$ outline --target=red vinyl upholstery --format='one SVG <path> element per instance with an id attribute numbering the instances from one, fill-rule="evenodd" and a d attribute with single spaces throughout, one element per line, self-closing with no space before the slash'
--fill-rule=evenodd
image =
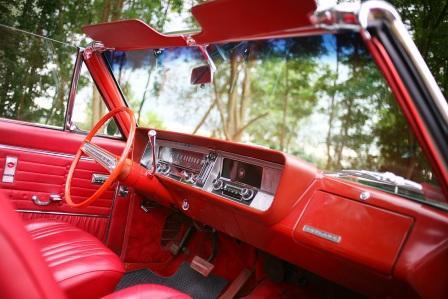
<path id="1" fill-rule="evenodd" d="M 191 299 L 191 297 L 185 294 L 173 289 L 161 285 L 149 284 L 145 284 L 143 285 L 138 285 L 128 288 L 122 290 L 102 298 L 105 299 L 141 299 L 145 298 L 158 299 Z"/>
<path id="2" fill-rule="evenodd" d="M 53 278 L 50 271 L 42 257 L 38 248 L 24 228 L 23 224 L 18 216 L 13 210 L 9 201 L 4 194 L 0 191 L 0 254 L 1 258 L 0 267 L 0 298 L 8 299 L 11 298 L 48 298 L 61 299 L 66 297 Z"/>
<path id="3" fill-rule="evenodd" d="M 106 279 L 110 279 L 110 274 L 103 269 L 115 267 L 112 276 L 123 270 L 122 263 L 97 240 L 88 234 L 70 225 L 64 223 L 43 221 L 26 225 L 29 232 L 27 232 L 19 216 L 14 212 L 10 202 L 4 194 L 4 190 L 0 190 L 0 298 L 7 299 L 25 298 L 30 299 L 63 299 L 69 296 L 79 298 L 99 298 L 99 293 L 104 293 L 105 281 L 93 270 L 96 266 Z M 121 298 L 187 299 L 191 297 L 170 288 L 157 285 L 138 285 L 107 296 L 108 299 Z M 64 294 L 61 288 L 77 284 L 79 290 L 73 290 L 68 294 Z M 102 254 L 105 258 L 102 264 L 99 258 Z M 64 280 L 56 283 L 54 277 Z M 84 242 L 85 250 L 79 250 Z M 49 242 L 56 242 L 51 247 Z M 48 265 L 52 268 L 50 272 Z"/>
<path id="4" fill-rule="evenodd" d="M 82 230 L 67 223 L 57 221 L 37 220 L 26 224 L 26 228 L 39 248 L 43 257 L 52 272 L 55 279 L 70 298 L 97 298 L 112 293 L 124 272 L 124 268 L 122 263 L 115 253 L 106 247 L 96 238 Z"/>

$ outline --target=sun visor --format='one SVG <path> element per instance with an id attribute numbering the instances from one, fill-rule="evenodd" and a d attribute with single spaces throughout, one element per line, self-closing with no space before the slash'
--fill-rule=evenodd
<path id="1" fill-rule="evenodd" d="M 150 48 L 162 48 L 182 46 L 186 45 L 185 39 L 180 35 L 175 35 L 171 36 L 160 33 L 152 28 L 142 21 L 138 20 L 124 20 L 85 26 L 82 29 L 84 33 L 94 40 L 102 42 L 106 47 L 121 50 L 136 50 Z"/>
<path id="2" fill-rule="evenodd" d="M 314 0 L 215 0 L 202 3 L 192 8 L 192 13 L 201 27 L 201 31 L 191 36 L 197 44 L 207 44 L 260 36 L 265 36 L 270 33 L 274 33 L 304 29 L 309 29 L 313 26 L 310 21 L 310 17 L 316 9 L 316 4 Z M 83 26 L 83 31 L 92 39 L 102 42 L 105 46 L 119 50 L 135 50 L 149 48 L 163 48 L 183 46 L 187 44 L 184 37 L 180 34 L 174 35 L 168 35 L 158 32 L 142 21 L 138 20 L 123 20 L 114 22 Z"/>
<path id="3" fill-rule="evenodd" d="M 218 41 L 226 41 L 264 35 L 267 33 L 311 27 L 310 17 L 316 9 L 316 4 L 314 0 L 223 0 L 216 0 L 203 3 L 192 8 L 192 13 L 195 18 L 201 27 L 201 32 L 193 36 L 197 43 L 206 44 Z"/>

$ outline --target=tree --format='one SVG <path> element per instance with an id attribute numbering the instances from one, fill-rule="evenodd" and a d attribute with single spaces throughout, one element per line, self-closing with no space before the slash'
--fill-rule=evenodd
<path id="1" fill-rule="evenodd" d="M 391 0 L 391 3 L 396 6 L 405 23 L 407 24 L 412 34 L 413 39 L 439 85 L 446 98 L 448 98 L 448 53 L 446 50 L 448 43 L 448 35 L 445 33 L 448 32 L 448 0 L 443 0 L 439 1 L 433 0 Z"/>
<path id="2" fill-rule="evenodd" d="M 46 124 L 61 125 L 64 115 L 70 80 L 73 67 L 73 58 L 76 52 L 75 48 L 60 45 L 59 43 L 47 42 L 16 32 L 13 38 L 11 30 L 3 28 L 2 33 L 3 43 L 1 52 L 0 71 L 3 76 L 0 85 L 0 116 L 24 119 L 31 121 L 39 121 Z M 140 18 L 161 30 L 168 19 L 171 12 L 179 12 L 183 4 L 182 0 L 162 0 L 158 1 L 148 0 L 135 1 L 131 0 L 101 0 L 89 1 L 85 0 L 75 1 L 47 0 L 34 1 L 28 0 L 19 0 L 12 3 L 8 1 L 0 0 L 0 23 L 33 33 L 50 37 L 56 40 L 83 45 L 87 44 L 85 37 L 80 30 L 83 24 L 105 22 L 125 18 Z M 92 116 L 91 123 L 95 123 L 104 113 L 105 107 L 100 95 L 93 88 L 92 93 L 92 105 L 86 113 Z M 52 98 L 51 108 L 45 109 L 35 103 L 41 97 Z M 53 74 L 43 75 L 38 70 L 47 68 L 51 64 L 57 64 Z M 57 81 L 53 80 L 56 73 Z M 22 114 L 26 111 L 26 117 Z"/>

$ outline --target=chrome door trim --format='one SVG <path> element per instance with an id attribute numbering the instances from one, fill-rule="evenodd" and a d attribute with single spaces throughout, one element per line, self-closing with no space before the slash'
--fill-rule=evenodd
<path id="1" fill-rule="evenodd" d="M 77 52 L 75 64 L 73 69 L 73 73 L 70 88 L 66 112 L 65 117 L 64 126 L 64 130 L 73 131 L 71 119 L 72 117 L 74 106 L 74 101 L 76 96 L 79 78 L 80 76 L 83 60 L 83 55 L 84 49 L 78 47 Z"/>
<path id="2" fill-rule="evenodd" d="M 16 212 L 23 213 L 30 213 L 45 214 L 58 215 L 77 216 L 88 217 L 103 218 L 108 219 L 111 217 L 108 215 L 88 214 L 80 213 L 60 212 L 48 211 L 30 210 L 20 209 L 16 209 Z"/>
<path id="3" fill-rule="evenodd" d="M 57 152 L 42 150 L 23 147 L 8 145 L 4 144 L 0 144 L 0 149 L 4 149 L 18 151 L 30 153 L 47 155 L 65 158 L 69 158 L 73 159 L 76 155 L 70 154 Z M 93 161 L 93 159 L 89 157 L 81 157 L 81 160 L 89 161 Z"/>
<path id="4" fill-rule="evenodd" d="M 61 126 L 47 125 L 38 123 L 34 123 L 20 120 L 4 118 L 5 117 L 0 117 L 0 121 L 3 122 L 11 123 L 21 125 L 34 127 L 39 128 L 48 129 L 58 131 L 63 131 L 63 127 Z"/>

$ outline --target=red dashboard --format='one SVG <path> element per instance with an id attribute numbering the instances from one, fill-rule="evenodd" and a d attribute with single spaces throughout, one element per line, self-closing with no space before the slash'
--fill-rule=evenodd
<path id="1" fill-rule="evenodd" d="M 443 293 L 444 281 L 448 281 L 448 274 L 443 266 L 448 264 L 446 233 L 448 222 L 442 213 L 428 206 L 358 184 L 326 176 L 311 165 L 283 153 L 260 147 L 165 131 L 158 131 L 158 144 L 172 148 L 187 148 L 189 152 L 197 152 L 191 157 L 175 149 L 171 166 L 182 164 L 181 161 L 188 161 L 190 174 L 170 175 L 159 168 L 154 179 L 147 176 L 144 166 L 149 167 L 150 163 L 141 158 L 147 156 L 147 129 L 137 129 L 133 157 L 134 167 L 127 181 L 132 180 L 135 189 L 181 211 L 195 220 L 208 225 L 270 253 L 345 286 L 375 296 L 393 293 L 399 296 L 410 295 L 429 296 Z M 195 184 L 191 178 L 200 174 L 194 166 L 208 152 L 215 152 L 224 156 L 237 157 L 241 161 L 276 170 L 267 177 L 275 182 L 267 193 L 273 196 L 267 208 L 260 209 L 244 202 L 242 198 L 230 197 Z M 419 277 L 431 275 L 430 283 L 420 284 Z M 217 177 L 223 174 L 223 169 L 214 172 Z M 246 181 L 243 186 L 257 185 Z M 246 171 L 255 171 L 245 166 Z M 261 193 L 262 186 L 256 191 Z"/>

